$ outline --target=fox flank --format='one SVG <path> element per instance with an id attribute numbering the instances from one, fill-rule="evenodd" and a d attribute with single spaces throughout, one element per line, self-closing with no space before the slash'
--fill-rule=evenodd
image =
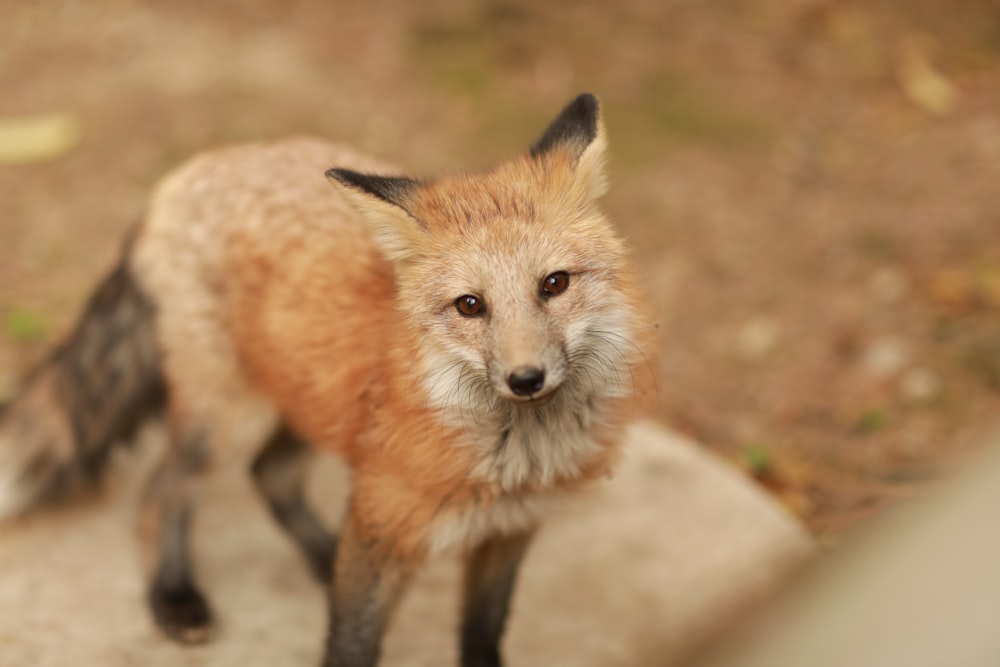
<path id="1" fill-rule="evenodd" d="M 171 443 L 142 500 L 140 533 L 152 617 L 166 636 L 190 644 L 213 637 L 216 617 L 196 574 L 189 537 L 199 491 L 213 465 L 253 452 L 252 477 L 272 513 L 331 597 L 324 667 L 376 666 L 383 635 L 408 582 L 429 556 L 456 549 L 466 557 L 459 653 L 463 667 L 500 666 L 500 643 L 520 562 L 545 512 L 562 499 L 612 470 L 625 423 L 636 415 L 649 384 L 650 326 L 623 243 L 597 204 L 607 187 L 604 165 L 606 138 L 597 99 L 585 93 L 566 106 L 530 150 L 483 172 L 416 179 L 345 146 L 305 138 L 229 148 L 196 157 L 160 183 L 145 219 L 130 238 L 114 271 L 101 283 L 72 334 L 25 380 L 23 392 L 0 410 L 0 514 L 14 515 L 98 479 L 113 445 L 130 440 L 148 417 L 163 416 Z M 347 512 L 337 534 L 328 530 L 306 503 L 303 490 L 311 456 L 322 451 L 340 455 L 354 472 Z"/>

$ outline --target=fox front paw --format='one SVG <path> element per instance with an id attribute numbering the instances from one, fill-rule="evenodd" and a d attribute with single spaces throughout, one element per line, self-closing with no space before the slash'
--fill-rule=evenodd
<path id="1" fill-rule="evenodd" d="M 185 584 L 177 587 L 155 586 L 150 594 L 150 603 L 154 618 L 158 626 L 169 638 L 184 644 L 200 644 L 211 640 L 216 632 L 213 614 L 205 598 L 193 585 Z"/>

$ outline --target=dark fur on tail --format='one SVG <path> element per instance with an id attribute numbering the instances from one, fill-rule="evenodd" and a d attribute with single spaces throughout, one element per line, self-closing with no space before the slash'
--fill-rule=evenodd
<path id="1" fill-rule="evenodd" d="M 21 393 L 0 409 L 0 515 L 16 512 L 46 500 L 59 498 L 78 486 L 93 485 L 101 476 L 114 443 L 131 441 L 145 419 L 162 410 L 166 399 L 155 329 L 155 306 L 138 285 L 130 267 L 130 252 L 135 233 L 126 240 L 118 264 L 98 285 L 69 337 L 27 376 Z"/>

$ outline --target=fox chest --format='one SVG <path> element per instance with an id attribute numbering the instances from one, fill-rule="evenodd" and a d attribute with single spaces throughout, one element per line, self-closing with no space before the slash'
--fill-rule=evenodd
<path id="1" fill-rule="evenodd" d="M 536 427 L 520 428 L 515 424 L 508 430 L 473 444 L 480 452 L 480 461 L 472 475 L 499 494 L 481 502 L 470 502 L 447 510 L 438 515 L 430 526 L 427 542 L 432 553 L 472 547 L 493 536 L 517 533 L 534 529 L 545 515 L 564 502 L 575 481 L 581 481 L 588 463 L 601 456 L 603 450 L 590 435 L 589 431 L 574 420 L 572 427 L 565 423 L 563 430 L 554 432 Z M 525 488 L 536 489 L 529 492 L 516 490 Z"/>
<path id="2" fill-rule="evenodd" d="M 447 510 L 436 517 L 429 527 L 426 545 L 431 554 L 470 549 L 494 536 L 513 534 L 533 530 L 539 523 L 542 517 L 558 503 L 561 498 L 551 494 L 527 494 L 515 496 L 502 496 L 492 500 L 487 504 L 471 504 Z"/>
<path id="3" fill-rule="evenodd" d="M 482 419 L 464 428 L 464 434 L 451 445 L 467 449 L 475 462 L 470 471 L 470 482 L 489 490 L 479 502 L 471 501 L 450 507 L 436 515 L 426 534 L 426 543 L 431 553 L 471 547 L 493 536 L 533 530 L 547 513 L 564 502 L 581 485 L 606 473 L 614 459 L 615 439 L 606 436 L 614 422 L 601 407 L 589 401 L 576 404 L 557 401 L 538 410 L 515 410 L 492 422 Z"/>

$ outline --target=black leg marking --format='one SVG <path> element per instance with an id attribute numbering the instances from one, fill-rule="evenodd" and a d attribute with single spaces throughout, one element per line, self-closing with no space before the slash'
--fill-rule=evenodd
<path id="1" fill-rule="evenodd" d="M 252 475 L 258 489 L 268 504 L 269 510 L 279 524 L 298 546 L 306 558 L 315 576 L 325 585 L 331 582 L 336 539 L 324 526 L 307 504 L 304 495 L 304 485 L 309 455 L 308 446 L 294 435 L 287 427 L 281 426 L 273 435 L 256 458 L 252 467 Z"/>
<path id="2" fill-rule="evenodd" d="M 391 614 L 405 587 L 415 563 L 405 564 L 388 554 L 392 552 L 383 545 L 362 539 L 358 534 L 356 518 L 349 514 L 343 528 L 336 556 L 335 575 L 330 598 L 330 622 L 323 667 L 374 667 L 378 661 L 382 638 Z"/>
<path id="3" fill-rule="evenodd" d="M 157 625 L 171 638 L 183 643 L 202 643 L 210 639 L 214 632 L 214 620 L 210 607 L 194 581 L 188 546 L 189 522 L 189 511 L 185 508 L 176 520 L 165 516 L 160 548 L 160 564 L 149 592 L 149 602 Z"/>
<path id="4" fill-rule="evenodd" d="M 182 643 L 193 644 L 208 641 L 214 634 L 214 619 L 210 606 L 195 581 L 190 550 L 190 528 L 194 490 L 197 475 L 205 469 L 206 461 L 203 447 L 199 438 L 192 445 L 172 452 L 162 467 L 150 481 L 144 509 L 144 525 L 148 531 L 154 571 L 149 590 L 148 599 L 156 623 L 167 636 Z"/>
<path id="5" fill-rule="evenodd" d="M 531 532 L 513 535 L 494 537 L 478 547 L 469 555 L 466 565 L 463 616 L 461 631 L 461 667 L 502 667 L 502 661 L 499 646 L 504 629 L 519 566 L 530 542 Z"/>

